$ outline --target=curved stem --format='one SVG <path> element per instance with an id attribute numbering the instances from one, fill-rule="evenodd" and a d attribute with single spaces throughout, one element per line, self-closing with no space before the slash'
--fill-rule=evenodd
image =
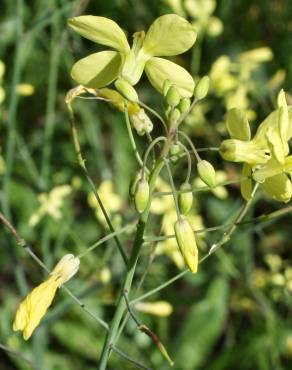
<path id="1" fill-rule="evenodd" d="M 74 114 L 70 101 L 66 101 L 67 105 L 70 116 L 70 120 L 71 130 L 72 137 L 75 151 L 77 156 L 78 162 L 80 166 L 84 172 L 86 178 L 93 192 L 98 203 L 105 218 L 109 228 L 112 233 L 115 233 L 115 230 L 110 219 L 106 210 L 101 200 L 94 184 L 90 176 L 86 166 L 81 151 L 80 143 L 79 142 L 77 130 L 75 125 L 75 121 Z M 128 259 L 126 254 L 116 234 L 114 237 L 115 241 L 122 258 L 126 266 L 128 265 Z"/>
<path id="2" fill-rule="evenodd" d="M 164 159 L 166 166 L 168 174 L 173 196 L 176 210 L 177 216 L 179 218 L 181 217 L 179 208 L 178 201 L 177 191 L 175 187 L 173 178 L 169 164 L 167 158 L 164 158 Z"/>
<path id="3" fill-rule="evenodd" d="M 143 166 L 143 162 L 137 148 L 135 140 L 133 134 L 129 117 L 129 115 L 127 103 L 125 103 L 125 108 L 124 112 L 126 123 L 127 128 L 130 141 L 131 145 L 138 163 L 141 167 Z"/>
<path id="4" fill-rule="evenodd" d="M 161 137 L 157 137 L 156 139 L 151 142 L 146 151 L 144 156 L 143 163 L 142 171 L 142 175 L 144 175 L 145 168 L 147 168 L 146 166 L 148 158 L 149 155 L 151 151 L 158 142 L 164 140 L 162 141 L 166 141 L 166 138 L 163 136 L 159 136 Z"/>
<path id="5" fill-rule="evenodd" d="M 186 139 L 191 147 L 193 152 L 194 153 L 197 160 L 199 163 L 201 160 L 201 159 L 196 149 L 194 144 L 192 142 L 190 138 L 185 133 L 180 130 L 177 132 Z"/>
<path id="6" fill-rule="evenodd" d="M 168 133 L 168 129 L 166 124 L 164 120 L 159 113 L 158 113 L 153 109 L 144 103 L 140 101 L 139 100 L 139 105 L 140 105 L 151 113 L 162 123 L 166 134 Z"/>

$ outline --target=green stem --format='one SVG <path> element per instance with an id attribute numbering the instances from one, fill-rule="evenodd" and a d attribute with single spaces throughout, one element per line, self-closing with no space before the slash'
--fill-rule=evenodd
<path id="1" fill-rule="evenodd" d="M 175 187 L 173 178 L 168 160 L 169 159 L 165 158 L 164 159 L 166 166 L 168 174 L 171 187 L 172 191 L 173 198 L 174 198 L 175 207 L 178 219 L 179 218 L 181 217 L 179 208 L 178 201 L 177 191 Z"/>
<path id="2" fill-rule="evenodd" d="M 187 156 L 188 164 L 188 169 L 186 178 L 185 182 L 188 183 L 190 182 L 191 170 L 192 163 L 191 161 L 191 157 L 189 152 L 185 145 L 183 144 L 179 141 L 178 140 L 178 145 L 182 147 L 185 152 Z"/>
<path id="3" fill-rule="evenodd" d="M 158 118 L 158 120 L 162 123 L 166 134 L 168 133 L 168 129 L 166 124 L 163 118 L 153 109 L 144 103 L 140 101 L 139 100 L 139 105 L 146 109 L 147 110 L 151 113 Z"/>
<path id="4" fill-rule="evenodd" d="M 202 161 L 201 160 L 201 159 L 195 147 L 195 146 L 189 137 L 182 131 L 178 131 L 178 133 L 186 139 L 191 147 L 192 150 L 198 162 Z"/>
<path id="5" fill-rule="evenodd" d="M 89 174 L 82 155 L 76 127 L 75 122 L 74 113 L 71 104 L 70 100 L 66 102 L 70 116 L 70 120 L 71 130 L 72 137 L 75 151 L 77 156 L 78 162 L 80 166 L 84 172 L 86 178 L 94 194 L 97 201 L 106 220 L 108 226 L 111 232 L 111 233 L 115 233 L 115 230 L 110 219 L 106 210 L 101 200 L 94 184 Z M 128 258 L 116 234 L 114 237 L 115 242 L 126 266 L 128 265 Z"/>
<path id="6" fill-rule="evenodd" d="M 143 166 L 143 162 L 137 148 L 135 140 L 133 134 L 129 117 L 128 107 L 126 103 L 125 108 L 125 110 L 124 111 L 126 124 L 130 141 L 130 142 L 136 158 L 138 162 L 141 167 Z"/>

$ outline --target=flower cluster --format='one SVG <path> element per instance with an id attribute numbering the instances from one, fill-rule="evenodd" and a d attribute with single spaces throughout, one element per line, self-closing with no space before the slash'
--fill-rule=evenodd
<path id="1" fill-rule="evenodd" d="M 230 161 L 244 163 L 242 174 L 241 191 L 244 198 L 249 199 L 251 195 L 253 180 L 259 183 L 269 197 L 281 202 L 288 202 L 292 196 L 292 185 L 291 181 L 292 169 L 292 155 L 289 156 L 289 147 L 288 143 L 292 136 L 292 108 L 287 106 L 284 90 L 281 90 L 277 99 L 278 108 L 267 117 L 259 126 L 253 139 L 251 139 L 250 127 L 244 112 L 239 109 L 235 108 L 228 112 L 227 123 L 227 129 L 232 139 L 225 140 L 221 143 L 220 152 L 223 158 Z"/>

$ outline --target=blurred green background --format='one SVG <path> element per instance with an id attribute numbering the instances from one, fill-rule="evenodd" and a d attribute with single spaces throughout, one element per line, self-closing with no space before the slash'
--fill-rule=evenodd
<path id="1" fill-rule="evenodd" d="M 73 33 L 67 26 L 67 19 L 78 14 L 100 15 L 114 19 L 130 36 L 136 31 L 147 28 L 158 15 L 175 12 L 184 16 L 197 27 L 199 35 L 193 50 L 175 58 L 176 62 L 188 69 L 195 78 L 208 74 L 211 78 L 210 94 L 187 118 L 184 129 L 199 147 L 218 147 L 227 134 L 224 123 L 226 109 L 237 106 L 247 110 L 253 129 L 273 110 L 278 91 L 283 87 L 287 93 L 288 102 L 292 105 L 292 2 L 288 0 L 124 0 L 91 1 L 2 0 L 0 19 L 0 137 L 1 209 L 50 269 L 66 253 L 80 253 L 108 232 L 76 160 L 70 135 L 69 121 L 64 100 L 68 90 L 75 86 L 70 76 L 70 69 L 75 61 L 101 48 Z M 152 303 L 163 301 L 168 303 L 166 311 L 137 305 L 137 314 L 162 340 L 175 362 L 174 368 L 178 370 L 251 370 L 288 370 L 292 368 L 292 312 L 291 217 L 288 213 L 285 218 L 240 227 L 230 242 L 204 263 L 197 275 L 189 274 L 147 299 Z M 12 330 L 13 317 L 20 299 L 33 287 L 39 284 L 46 275 L 24 250 L 18 246 L 2 226 L 0 232 L 0 344 L 23 354 L 31 363 L 0 348 L 0 369 L 87 370 L 95 369 L 104 338 L 105 331 L 61 291 L 43 322 L 27 343 Z M 116 227 L 133 222 L 137 216 L 128 196 L 128 187 L 133 174 L 138 168 L 130 146 L 123 115 L 101 102 L 93 100 L 79 100 L 73 103 L 78 122 L 80 139 L 89 171 L 101 193 Z M 92 312 L 110 322 L 124 272 L 122 261 L 112 240 L 82 258 L 79 275 L 68 284 Z M 182 267 L 171 243 L 145 244 L 137 271 L 134 290 L 139 289 L 137 296 L 147 292 L 178 273 Z M 196 229 L 221 225 L 233 219 L 242 202 L 237 181 L 233 185 L 221 187 L 215 192 L 199 192 L 191 214 Z M 170 368 L 152 342 L 129 321 L 118 343 L 118 347 L 152 369 L 166 369 Z M 216 152 L 204 156 L 215 165 L 221 182 L 239 179 L 239 166 L 224 162 Z M 160 221 L 172 212 L 171 206 L 158 199 L 146 235 L 160 235 Z M 145 78 L 137 85 L 141 100 L 162 113 L 162 100 Z M 260 193 L 247 218 L 269 213 L 286 206 L 267 199 Z M 222 235 L 222 231 L 200 234 L 199 246 L 202 254 Z M 136 368 L 113 354 L 108 369 L 132 369 Z M 175 183 L 183 181 L 187 165 L 181 164 L 175 172 Z M 131 249 L 131 233 L 121 236 L 125 247 Z M 139 147 L 144 151 L 146 143 L 145 137 L 137 137 Z M 154 120 L 154 136 L 162 132 L 159 123 Z M 160 186 L 162 191 L 168 187 L 162 182 Z M 195 186 L 200 186 L 193 172 Z"/>

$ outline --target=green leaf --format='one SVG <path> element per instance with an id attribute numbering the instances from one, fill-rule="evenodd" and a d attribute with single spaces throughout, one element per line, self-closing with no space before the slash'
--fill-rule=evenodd
<path id="1" fill-rule="evenodd" d="M 224 278 L 216 278 L 211 284 L 207 292 L 205 299 L 198 302 L 193 305 L 181 331 L 178 336 L 174 347 L 177 348 L 174 358 L 175 363 L 179 365 L 181 370 L 195 370 L 202 364 L 203 364 L 223 329 L 225 324 L 224 322 L 227 309 L 228 283 Z"/>
<path id="2" fill-rule="evenodd" d="M 125 53 L 129 51 L 130 49 L 127 39 L 124 33 L 117 23 L 107 18 L 103 17 L 87 15 L 88 16 L 81 16 L 69 19 L 68 23 L 71 28 L 82 36 L 94 42 L 104 45 L 108 46 L 114 49 Z"/>
<path id="3" fill-rule="evenodd" d="M 143 48 L 146 53 L 152 56 L 171 56 L 183 53 L 192 47 L 196 39 L 196 32 L 193 26 L 185 19 L 175 14 L 169 14 L 158 17 L 152 24 L 146 34 L 143 45 Z"/>
<path id="4" fill-rule="evenodd" d="M 228 111 L 226 124 L 228 132 L 231 138 L 236 139 L 247 141 L 250 140 L 251 136 L 250 127 L 246 115 L 241 109 L 237 108 L 232 108 L 232 109 Z"/>
<path id="5" fill-rule="evenodd" d="M 145 70 L 149 80 L 153 87 L 163 94 L 163 88 L 165 80 L 169 80 L 171 84 L 175 85 L 181 97 L 190 97 L 193 95 L 194 87 L 194 82 L 192 77 L 185 69 L 178 65 L 165 59 L 161 58 L 153 57 L 146 63 Z"/>
<path id="6" fill-rule="evenodd" d="M 104 87 L 108 85 L 116 79 L 119 73 L 121 63 L 121 59 L 120 54 L 114 51 L 104 51 L 102 52 L 94 53 L 80 60 L 74 64 L 71 71 L 71 75 L 74 80 L 80 84 L 87 87 L 96 88 Z"/>

